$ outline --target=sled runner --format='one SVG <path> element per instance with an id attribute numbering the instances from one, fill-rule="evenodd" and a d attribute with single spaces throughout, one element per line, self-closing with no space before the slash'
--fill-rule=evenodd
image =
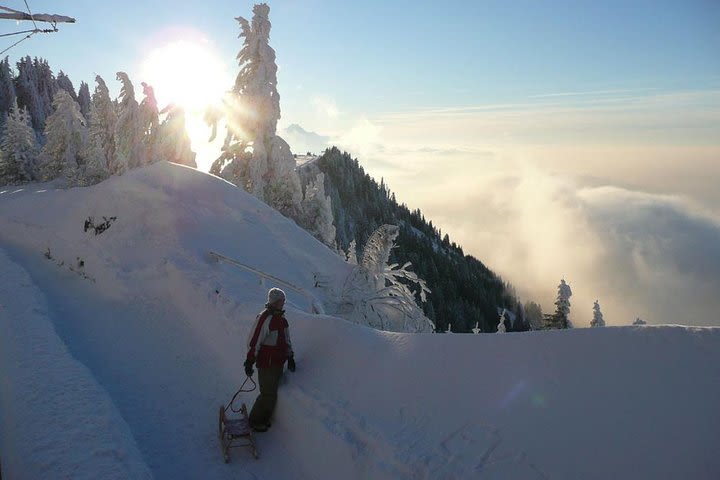
<path id="1" fill-rule="evenodd" d="M 246 379 L 227 405 L 222 405 L 219 407 L 218 428 L 218 434 L 225 463 L 229 463 L 229 448 L 236 448 L 249 447 L 253 456 L 257 459 L 259 457 L 248 415 L 247 408 L 244 401 L 239 409 L 232 407 L 235 400 L 240 393 L 248 393 L 254 391 L 257 386 L 250 376 Z M 252 388 L 246 389 L 245 386 L 248 381 L 252 384 Z M 230 410 L 230 416 L 227 415 Z"/>
<path id="2" fill-rule="evenodd" d="M 224 461 L 229 463 L 229 448 L 236 448 L 249 447 L 254 458 L 258 458 L 258 454 L 249 421 L 246 405 L 243 403 L 240 409 L 240 416 L 236 418 L 228 418 L 226 415 L 227 406 L 220 406 L 219 411 L 218 436 L 220 440 Z"/>

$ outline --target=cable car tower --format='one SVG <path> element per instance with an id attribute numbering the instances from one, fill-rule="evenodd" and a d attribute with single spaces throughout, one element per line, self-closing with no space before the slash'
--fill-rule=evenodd
<path id="1" fill-rule="evenodd" d="M 53 33 L 58 31 L 57 23 L 75 23 L 75 19 L 71 17 L 54 14 L 33 14 L 30 10 L 27 0 L 23 0 L 27 8 L 27 12 L 20 11 L 1 5 L 0 6 L 0 20 L 32 21 L 34 28 L 32 29 L 9 33 L 0 34 L 0 38 L 26 34 L 23 38 L 1 51 L 0 55 L 22 42 L 39 33 Z M 43 22 L 49 24 L 50 28 L 42 29 L 38 27 L 37 22 Z"/>

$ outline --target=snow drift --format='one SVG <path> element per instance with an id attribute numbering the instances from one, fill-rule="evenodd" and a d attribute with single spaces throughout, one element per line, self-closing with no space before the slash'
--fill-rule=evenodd
<path id="1" fill-rule="evenodd" d="M 720 473 L 715 447 L 720 443 L 720 329 L 671 326 L 609 328 L 499 335 L 403 334 L 379 332 L 329 316 L 308 314 L 309 301 L 324 301 L 327 291 L 315 287 L 315 274 L 339 283 L 351 269 L 335 253 L 252 196 L 213 176 L 162 162 L 87 188 L 54 191 L 52 185 L 29 185 L 0 191 L 0 262 L 5 273 L 0 283 L 0 457 L 4 479 L 69 475 L 75 478 L 303 478 L 490 478 L 503 479 L 716 478 Z M 257 462 L 242 450 L 232 452 L 233 463 L 223 465 L 216 434 L 216 411 L 241 383 L 246 334 L 272 282 L 209 257 L 212 249 L 300 287 L 311 297 L 289 290 L 289 314 L 299 370 L 285 377 L 272 430 L 257 437 L 261 456 Z M 82 228 L 88 219 L 118 218 L 101 234 Z M 50 448 L 51 439 L 63 439 L 63 448 Z"/>

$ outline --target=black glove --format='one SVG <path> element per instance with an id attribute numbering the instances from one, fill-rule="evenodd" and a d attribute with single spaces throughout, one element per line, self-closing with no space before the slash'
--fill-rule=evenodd
<path id="1" fill-rule="evenodd" d="M 293 357 L 292 356 L 288 358 L 288 370 L 292 372 L 295 372 L 296 368 L 296 365 Z"/>
<path id="2" fill-rule="evenodd" d="M 244 362 L 245 372 L 248 377 L 252 376 L 254 372 L 253 367 L 254 361 L 249 359 Z"/>

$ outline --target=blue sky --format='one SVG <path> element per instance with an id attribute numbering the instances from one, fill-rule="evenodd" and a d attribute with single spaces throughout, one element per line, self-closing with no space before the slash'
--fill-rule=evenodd
<path id="1" fill-rule="evenodd" d="M 425 107 L 514 102 L 539 94 L 654 88 L 668 90 L 716 88 L 720 82 L 720 3 L 714 0 L 692 1 L 474 1 L 470 2 L 384 1 L 345 2 L 314 0 L 271 1 L 272 44 L 278 53 L 280 92 L 292 113 L 307 95 L 320 94 L 341 100 L 346 110 L 369 113 Z M 61 13 L 77 17 L 78 24 L 62 26 L 59 34 L 35 38 L 10 51 L 11 58 L 24 54 L 45 56 L 56 69 L 63 68 L 77 84 L 81 80 L 92 81 L 94 71 L 112 79 L 115 70 L 131 70 L 151 44 L 161 38 L 169 39 L 191 28 L 215 45 L 231 70 L 238 47 L 236 15 L 251 16 L 252 2 L 223 1 L 205 2 L 189 1 L 63 2 L 31 0 L 33 11 Z M 5 1 L 7 5 L 22 9 L 22 1 Z M 13 26 L 8 22 L 2 31 L 10 31 Z"/>
<path id="2" fill-rule="evenodd" d="M 371 175 L 384 178 L 399 200 L 422 212 L 460 244 L 516 285 L 521 295 L 551 306 L 560 277 L 572 284 L 580 324 L 589 322 L 593 300 L 600 299 L 608 324 L 629 324 L 638 315 L 653 323 L 719 324 L 720 256 L 720 32 L 720 4 L 717 0 L 497 1 L 452 2 L 287 0 L 270 2 L 271 44 L 277 52 L 283 128 L 294 122 L 327 137 L 356 156 Z M 36 37 L 9 51 L 11 62 L 23 55 L 46 57 L 55 71 L 63 69 L 77 85 L 100 74 L 116 94 L 115 71 L 126 70 L 136 85 L 145 80 L 154 85 L 159 99 L 189 75 L 212 96 L 231 86 L 238 69 L 234 58 L 241 46 L 236 16 L 252 17 L 252 2 L 142 1 L 113 2 L 28 0 L 34 11 L 76 16 L 77 24 L 60 26 L 60 33 Z M 199 164 L 207 166 L 215 157 L 198 116 L 188 124 Z M 160 67 L 155 80 L 147 79 L 149 59 Z M 201 44 L 206 62 L 191 53 L 194 44 Z M 2 4 L 22 9 L 23 1 L 6 1 Z M 181 51 L 163 49 L 183 40 Z M 6 21 L 3 33 L 17 26 Z M 689 250 L 706 253 L 687 256 Z"/>

